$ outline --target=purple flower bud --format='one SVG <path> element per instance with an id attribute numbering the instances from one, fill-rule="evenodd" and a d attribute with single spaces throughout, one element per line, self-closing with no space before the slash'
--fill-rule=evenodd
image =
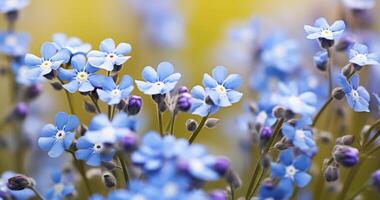
<path id="1" fill-rule="evenodd" d="M 43 90 L 43 88 L 42 84 L 36 84 L 34 85 L 33 85 L 27 88 L 26 92 L 26 96 L 28 100 L 31 100 L 39 96 Z"/>
<path id="2" fill-rule="evenodd" d="M 135 96 L 131 96 L 128 101 L 127 110 L 128 114 L 133 115 L 135 115 L 139 113 L 141 109 L 142 105 L 142 101 L 141 97 L 137 96 L 133 95 Z"/>
<path id="3" fill-rule="evenodd" d="M 211 200 L 227 200 L 227 195 L 226 191 L 222 190 L 215 190 L 211 192 L 210 197 Z"/>
<path id="4" fill-rule="evenodd" d="M 226 174 L 230 166 L 230 162 L 227 158 L 223 157 L 219 157 L 221 158 L 218 158 L 213 166 L 214 170 L 218 172 L 221 176 L 222 175 Z"/>
<path id="5" fill-rule="evenodd" d="M 187 87 L 185 86 L 183 86 L 178 89 L 178 94 L 188 93 L 189 91 Z"/>
<path id="6" fill-rule="evenodd" d="M 264 127 L 261 131 L 260 135 L 260 139 L 263 140 L 268 140 L 270 139 L 272 135 L 272 131 L 270 127 Z"/>
<path id="7" fill-rule="evenodd" d="M 333 152 L 333 156 L 336 161 L 337 162 L 343 166 L 346 167 L 351 167 L 355 165 L 359 162 L 359 151 L 355 148 L 345 145 L 336 145 L 334 148 Z"/>
<path id="8" fill-rule="evenodd" d="M 373 187 L 376 188 L 377 191 L 380 192 L 380 170 L 376 170 L 371 176 L 371 180 L 370 182 Z"/>
<path id="9" fill-rule="evenodd" d="M 28 105 L 25 103 L 21 102 L 19 103 L 18 103 L 14 109 L 14 116 L 18 117 L 19 118 L 25 118 L 27 116 L 28 112 L 29 108 L 28 110 Z"/>
<path id="10" fill-rule="evenodd" d="M 33 185 L 33 184 L 32 180 L 28 177 L 24 175 L 20 174 L 12 177 L 8 179 L 7 187 L 11 190 L 16 190 L 14 191 L 22 190 L 26 188 L 32 187 Z"/>
<path id="11" fill-rule="evenodd" d="M 137 148 L 137 144 L 138 140 L 136 135 L 133 133 L 129 133 L 131 134 L 126 134 L 122 139 L 122 145 L 124 150 L 128 151 L 132 151 L 136 149 Z"/>
<path id="12" fill-rule="evenodd" d="M 180 160 L 176 162 L 176 167 L 179 171 L 183 172 L 187 172 L 189 168 L 189 166 L 188 162 L 187 162 L 183 160 Z"/>
<path id="13" fill-rule="evenodd" d="M 186 92 L 185 93 L 181 93 L 178 97 L 177 102 L 177 108 L 181 111 L 185 112 L 189 110 L 191 107 L 191 98 L 192 98 L 190 94 Z"/>

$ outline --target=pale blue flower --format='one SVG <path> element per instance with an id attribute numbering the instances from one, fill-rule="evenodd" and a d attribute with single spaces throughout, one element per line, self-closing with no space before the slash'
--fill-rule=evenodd
<path id="1" fill-rule="evenodd" d="M 107 39 L 103 40 L 100 44 L 99 49 L 101 50 L 94 50 L 90 51 L 87 55 L 89 64 L 97 68 L 104 69 L 108 71 L 112 71 L 113 70 L 115 65 L 119 66 L 125 63 L 130 57 L 131 56 L 125 56 L 130 53 L 132 49 L 131 45 L 127 43 L 121 43 L 116 46 L 114 40 L 110 38 Z"/>
<path id="2" fill-rule="evenodd" d="M 355 43 L 349 51 L 349 61 L 355 65 L 359 66 L 374 65 L 380 65 L 380 54 L 378 53 L 369 53 L 368 48 L 367 46 L 359 43 Z"/>
<path id="3" fill-rule="evenodd" d="M 145 67 L 142 72 L 142 76 L 144 80 L 145 81 L 141 81 L 137 80 L 135 81 L 139 90 L 144 93 L 148 95 L 165 94 L 173 90 L 176 85 L 181 77 L 181 73 L 174 73 L 174 68 L 172 64 L 167 62 L 161 62 L 157 67 L 157 71 L 153 68 L 149 66 Z"/>
<path id="4" fill-rule="evenodd" d="M 354 10 L 369 10 L 374 8 L 375 6 L 375 0 L 342 0 L 343 4 L 348 8 Z"/>
<path id="5" fill-rule="evenodd" d="M 97 89 L 97 93 L 99 97 L 99 99 L 105 102 L 109 105 L 114 105 L 120 103 L 121 100 L 126 99 L 128 98 L 130 94 L 133 89 L 133 81 L 131 77 L 127 75 L 124 75 L 121 80 L 119 84 L 120 85 L 116 85 L 112 77 L 106 77 L 102 85 L 102 89 Z"/>
<path id="6" fill-rule="evenodd" d="M 90 142 L 87 138 L 88 137 L 81 137 L 76 141 L 76 146 L 78 150 L 75 153 L 75 157 L 79 160 L 83 160 L 87 162 L 85 163 L 91 166 L 100 166 L 101 162 L 111 162 L 116 152 L 116 150 L 111 146 L 107 144 L 103 143 L 103 139 L 101 137 L 95 138 Z"/>
<path id="7" fill-rule="evenodd" d="M 321 39 L 332 40 L 339 39 L 342 35 L 345 29 L 345 25 L 344 21 L 340 20 L 336 21 L 330 26 L 326 20 L 326 19 L 322 17 L 320 18 L 319 18 L 315 21 L 314 26 L 306 25 L 305 24 L 304 28 L 308 35 L 307 36 L 308 39 Z"/>
<path id="8" fill-rule="evenodd" d="M 67 181 L 62 177 L 64 175 L 60 173 L 62 172 L 57 171 L 53 171 L 52 175 L 51 173 L 51 178 L 54 184 L 52 188 L 48 190 L 44 196 L 46 199 L 53 200 L 62 200 L 74 195 L 75 191 L 74 185 L 71 183 Z"/>
<path id="9" fill-rule="evenodd" d="M 6 13 L 14 11 L 17 11 L 22 9 L 28 5 L 30 1 L 28 0 L 0 0 L 0 12 L 2 13 Z"/>
<path id="10" fill-rule="evenodd" d="M 228 75 L 228 72 L 226 68 L 222 66 L 218 66 L 213 69 L 212 73 L 212 77 L 208 74 L 204 74 L 203 85 L 205 86 L 207 95 L 209 95 L 211 99 L 216 106 L 222 107 L 226 107 L 230 106 L 234 103 L 238 102 L 242 98 L 243 94 L 235 90 L 240 87 L 242 80 L 238 74 L 232 74 Z"/>
<path id="11" fill-rule="evenodd" d="M 208 96 L 205 90 L 202 86 L 196 85 L 198 86 L 193 87 L 191 91 L 191 96 L 192 96 L 190 112 L 193 114 L 198 115 L 204 117 L 208 115 L 216 113 L 219 109 L 220 108 L 212 103 L 214 102 L 208 102 L 207 99 Z"/>
<path id="12" fill-rule="evenodd" d="M 65 34 L 61 33 L 55 33 L 52 38 L 54 43 L 58 48 L 58 49 L 65 48 L 69 50 L 72 55 L 79 54 L 87 54 L 91 49 L 91 45 L 87 43 L 83 43 L 82 40 L 76 37 L 67 37 Z"/>
<path id="13" fill-rule="evenodd" d="M 39 68 L 33 67 L 28 66 L 24 64 L 23 59 L 21 60 L 23 61 L 16 61 L 16 60 L 12 62 L 12 70 L 15 75 L 16 81 L 17 83 L 21 85 L 30 86 L 43 81 L 45 79 L 41 76 L 41 72 Z"/>
<path id="14" fill-rule="evenodd" d="M 295 113 L 301 114 L 310 115 L 314 114 L 316 110 L 317 98 L 317 96 L 312 92 L 307 91 L 305 92 L 300 92 L 296 82 L 290 82 L 286 85 L 283 83 L 279 83 L 279 92 L 277 102 L 278 104 L 283 106 L 286 109 L 290 110 Z"/>
<path id="15" fill-rule="evenodd" d="M 340 84 L 343 89 L 348 103 L 351 108 L 356 112 L 369 112 L 369 106 L 370 96 L 366 89 L 362 86 L 359 86 L 359 75 L 355 74 L 356 75 L 353 75 L 349 81 L 343 76 L 344 75 L 339 76 L 338 80 Z"/>
<path id="16" fill-rule="evenodd" d="M 30 40 L 29 35 L 25 33 L 11 32 L 1 32 L 0 35 L 0 52 L 1 52 L 7 55 L 15 57 L 22 56 L 26 54 L 28 50 Z"/>

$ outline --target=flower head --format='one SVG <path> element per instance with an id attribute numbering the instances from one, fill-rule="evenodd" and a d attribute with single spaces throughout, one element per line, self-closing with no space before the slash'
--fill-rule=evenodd
<path id="1" fill-rule="evenodd" d="M 102 89 L 97 89 L 97 93 L 99 97 L 99 99 L 105 102 L 109 105 L 114 105 L 120 103 L 121 100 L 126 99 L 130 96 L 130 94 L 134 87 L 133 86 L 133 81 L 131 77 L 127 75 L 124 75 L 121 80 L 119 85 L 116 85 L 115 82 L 112 77 L 106 77 L 102 85 Z"/>
<path id="2" fill-rule="evenodd" d="M 68 83 L 64 84 L 63 87 L 64 88 L 71 93 L 80 92 L 88 92 L 93 91 L 96 87 L 100 87 L 104 79 L 104 76 L 99 74 L 94 74 L 98 69 L 91 66 L 86 62 L 86 57 L 83 55 L 76 55 L 72 57 L 71 62 L 73 69 L 68 69 L 60 68 L 58 71 L 58 76 L 61 80 L 68 81 Z"/>
<path id="3" fill-rule="evenodd" d="M 137 80 L 135 81 L 139 90 L 148 95 L 165 94 L 173 90 L 176 85 L 181 77 L 181 73 L 174 73 L 174 68 L 172 64 L 167 62 L 162 62 L 157 66 L 157 70 L 149 66 L 145 67 L 142 72 L 142 76 L 144 80 L 145 81 L 141 81 Z"/>
<path id="4" fill-rule="evenodd" d="M 355 74 L 356 75 L 353 75 L 349 81 L 342 75 L 339 76 L 338 80 L 344 92 L 348 103 L 351 108 L 356 112 L 369 112 L 369 104 L 370 96 L 366 89 L 362 86 L 359 86 L 359 75 Z"/>
<path id="5" fill-rule="evenodd" d="M 13 57 L 22 56 L 26 54 L 28 50 L 30 40 L 29 35 L 25 33 L 9 32 L 1 32 L 0 35 L 0 52 Z"/>
<path id="6" fill-rule="evenodd" d="M 191 91 L 191 96 L 192 96 L 190 112 L 193 114 L 198 115 L 204 117 L 210 114 L 212 114 L 216 113 L 219 109 L 219 107 L 215 105 L 214 104 L 211 100 L 208 100 L 209 96 L 207 94 L 205 90 L 202 86 L 196 85 L 198 86 L 193 87 Z"/>
<path id="7" fill-rule="evenodd" d="M 57 48 L 54 44 L 49 42 L 46 42 L 42 45 L 41 49 L 41 53 L 42 57 L 38 57 L 32 54 L 26 54 L 25 59 L 25 64 L 31 67 L 36 67 L 40 68 L 41 72 L 41 75 L 44 75 L 49 74 L 53 70 L 57 70 L 60 66 L 60 65 L 68 62 L 70 58 L 70 54 L 67 49 L 63 49 L 59 50 Z"/>
<path id="8" fill-rule="evenodd" d="M 55 45 L 56 45 L 58 49 L 60 49 L 64 48 L 69 50 L 72 55 L 81 54 L 87 54 L 91 49 L 91 45 L 87 43 L 83 43 L 80 38 L 74 37 L 67 37 L 65 34 L 61 33 L 55 33 L 52 38 Z"/>
<path id="9" fill-rule="evenodd" d="M 75 153 L 75 157 L 79 160 L 83 160 L 87 162 L 85 163 L 91 166 L 98 166 L 103 162 L 108 162 L 112 161 L 116 151 L 115 150 L 111 145 L 107 144 L 102 141 L 102 138 L 93 138 L 93 140 L 89 141 L 87 137 L 81 137 L 76 141 L 76 146 L 78 150 Z"/>
<path id="10" fill-rule="evenodd" d="M 114 40 L 110 38 L 109 38 L 102 41 L 99 46 L 99 50 L 93 50 L 91 51 L 87 54 L 88 58 L 88 62 L 93 66 L 97 68 L 104 69 L 108 71 L 112 71 L 113 70 L 115 65 L 119 66 L 125 63 L 130 57 L 131 56 L 125 56 L 130 53 L 132 49 L 130 44 L 126 43 L 121 43 L 116 46 Z"/>
<path id="11" fill-rule="evenodd" d="M 6 13 L 14 11 L 17 11 L 23 9 L 25 7 L 29 4 L 29 0 L 0 0 L 0 12 L 2 13 Z"/>
<path id="12" fill-rule="evenodd" d="M 30 86 L 40 82 L 45 79 L 41 76 L 41 72 L 40 69 L 35 67 L 26 66 L 23 60 L 19 61 L 20 60 L 16 60 L 12 62 L 12 70 L 16 77 L 16 82 L 21 85 Z"/>
<path id="13" fill-rule="evenodd" d="M 304 28 L 308 35 L 307 36 L 308 39 L 321 39 L 332 40 L 339 39 L 342 35 L 345 29 L 345 23 L 341 20 L 336 21 L 330 26 L 326 20 L 326 19 L 322 17 L 320 18 L 319 18 L 315 21 L 314 26 L 306 25 L 305 24 Z"/>
<path id="14" fill-rule="evenodd" d="M 265 179 L 261 185 L 259 192 L 258 197 L 259 200 L 272 199 L 288 199 L 291 195 L 293 191 L 293 188 L 291 184 L 290 185 L 288 180 L 281 180 L 277 183 L 279 184 L 275 184 L 273 180 L 267 179 L 266 181 Z"/>
<path id="15" fill-rule="evenodd" d="M 64 150 L 69 149 L 74 139 L 75 135 L 75 129 L 79 126 L 79 122 L 78 118 L 74 115 L 69 115 L 63 112 L 58 112 L 55 117 L 55 125 L 51 124 L 48 124 L 44 126 L 41 132 L 38 140 L 38 144 L 41 149 L 45 151 L 48 151 L 48 155 L 53 158 L 58 157 L 64 153 Z"/>
<path id="16" fill-rule="evenodd" d="M 380 54 L 376 53 L 369 53 L 368 48 L 368 47 L 364 45 L 359 43 L 355 43 L 349 51 L 349 59 L 350 63 L 354 64 L 354 65 L 362 67 L 362 66 L 371 65 L 380 65 Z"/>
<path id="17" fill-rule="evenodd" d="M 354 10 L 369 10 L 375 7 L 375 0 L 342 0 L 343 4 L 348 8 Z"/>
<path id="18" fill-rule="evenodd" d="M 243 94 L 235 90 L 240 87 L 242 80 L 238 74 L 232 74 L 228 75 L 228 72 L 226 68 L 222 66 L 219 66 L 214 68 L 212 72 L 212 77 L 208 74 L 204 74 L 203 83 L 206 89 L 206 93 L 208 94 L 215 105 L 221 107 L 226 107 L 230 106 L 234 103 L 238 102 L 242 98 Z"/>
<path id="19" fill-rule="evenodd" d="M 45 195 L 44 195 L 46 199 L 64 199 L 75 194 L 75 189 L 73 185 L 68 181 L 66 181 L 60 171 L 53 171 L 52 175 L 51 173 L 51 178 L 54 184 L 52 188 L 47 191 Z"/>

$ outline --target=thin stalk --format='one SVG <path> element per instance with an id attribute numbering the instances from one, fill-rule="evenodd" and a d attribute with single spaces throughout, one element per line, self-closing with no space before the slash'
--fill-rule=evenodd
<path id="1" fill-rule="evenodd" d="M 380 131 L 378 131 L 367 143 L 365 139 L 365 143 L 363 145 L 363 149 L 366 149 L 370 147 L 370 145 L 372 145 L 377 139 L 380 135 Z M 380 119 L 378 119 L 368 130 L 367 132 L 366 130 L 365 137 L 367 138 L 370 134 L 373 131 L 380 126 Z"/>
<path id="2" fill-rule="evenodd" d="M 233 186 L 232 185 L 231 183 L 230 185 L 231 199 L 231 200 L 235 200 L 236 196 L 235 198 L 235 190 Z"/>
<path id="3" fill-rule="evenodd" d="M 174 110 L 171 117 L 170 128 L 170 135 L 173 135 L 174 131 L 174 127 L 176 116 L 176 114 Z"/>
<path id="4" fill-rule="evenodd" d="M 68 103 L 69 109 L 71 114 L 75 114 L 74 111 L 73 103 L 71 99 L 70 94 L 67 90 L 63 90 L 65 91 L 66 98 Z M 60 79 L 58 77 L 58 79 L 63 86 L 64 82 Z"/>
<path id="5" fill-rule="evenodd" d="M 125 186 L 128 187 L 129 179 L 129 174 L 127 169 L 127 165 L 123 158 L 121 154 L 119 152 L 118 157 L 119 161 L 121 165 L 125 181 Z"/>
<path id="6" fill-rule="evenodd" d="M 39 193 L 35 187 L 29 187 L 29 189 L 30 189 L 34 192 L 35 196 L 38 200 L 44 200 L 44 199 L 40 192 Z"/>
<path id="7" fill-rule="evenodd" d="M 157 104 L 157 113 L 158 123 L 159 127 L 160 135 L 163 136 L 163 129 L 162 118 L 162 114 L 160 110 L 159 104 Z"/>
<path id="8" fill-rule="evenodd" d="M 332 53 L 331 49 L 327 49 L 329 61 L 328 59 L 328 70 L 327 68 L 328 73 L 329 89 L 329 94 L 331 94 L 333 87 L 332 74 L 333 62 Z"/>
<path id="9" fill-rule="evenodd" d="M 98 113 L 101 113 L 101 110 L 98 104 L 98 103 L 92 95 L 89 95 L 89 96 L 91 100 L 95 106 Z"/>
<path id="10" fill-rule="evenodd" d="M 111 116 L 112 118 L 111 114 L 112 110 L 112 106 L 110 105 L 108 105 L 108 117 L 111 121 Z"/>
<path id="11" fill-rule="evenodd" d="M 345 200 L 346 196 L 355 177 L 361 166 L 364 161 L 363 159 L 361 163 L 360 161 L 355 167 L 351 169 L 343 185 L 343 187 L 340 193 L 340 194 L 337 199 L 340 200 Z"/>
<path id="12" fill-rule="evenodd" d="M 188 140 L 190 144 L 192 144 L 198 135 L 200 131 L 201 131 L 205 124 L 209 116 L 209 114 L 204 117 L 202 119 L 196 130 L 195 130 L 189 138 Z"/>
<path id="13" fill-rule="evenodd" d="M 114 106 L 111 107 L 113 107 L 112 110 L 111 118 L 112 120 L 115 114 L 116 108 L 115 104 Z"/>
<path id="14" fill-rule="evenodd" d="M 258 183 L 261 183 L 262 179 L 263 178 L 265 173 L 267 172 L 265 171 L 267 170 L 263 169 L 259 176 L 259 178 L 253 189 L 252 194 L 251 192 L 250 198 L 252 198 L 252 197 L 256 192 L 260 184 Z"/>
<path id="15" fill-rule="evenodd" d="M 335 97 L 331 96 L 329 98 L 318 112 L 314 118 L 313 120 L 312 127 L 315 127 L 318 121 L 321 116 L 321 115 L 326 109 L 331 102 L 333 102 L 334 98 Z"/>

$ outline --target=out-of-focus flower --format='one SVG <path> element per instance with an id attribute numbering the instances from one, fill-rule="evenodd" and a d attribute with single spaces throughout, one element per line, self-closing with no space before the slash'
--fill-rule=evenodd
<path id="1" fill-rule="evenodd" d="M 177 83 L 181 77 L 181 73 L 174 73 L 174 68 L 172 64 L 167 62 L 162 62 L 157 66 L 157 71 L 153 68 L 149 66 L 145 67 L 142 72 L 142 76 L 145 81 L 141 81 L 137 80 L 135 81 L 139 90 L 148 95 L 163 94 L 167 93 L 173 90 Z"/>
<path id="2" fill-rule="evenodd" d="M 52 199 L 56 200 L 60 199 L 64 199 L 73 195 L 74 195 L 75 191 L 75 189 L 73 185 L 67 181 L 64 180 L 63 175 L 62 173 L 58 171 L 54 171 L 51 175 L 51 178 L 54 184 L 52 188 L 45 193 L 47 194 L 44 195 L 46 199 Z"/>
<path id="3" fill-rule="evenodd" d="M 219 109 L 219 107 L 215 105 L 214 104 L 212 101 L 208 100 L 208 96 L 206 92 L 202 86 L 197 85 L 191 90 L 191 94 L 192 96 L 190 112 L 193 114 L 198 115 L 203 117 L 208 115 L 216 113 Z"/>
<path id="4" fill-rule="evenodd" d="M 44 80 L 45 79 L 41 76 L 41 72 L 39 68 L 32 67 L 25 65 L 23 60 L 21 61 L 13 61 L 12 64 L 12 70 L 16 77 L 16 82 L 21 85 L 30 86 L 40 82 Z"/>
<path id="5" fill-rule="evenodd" d="M 373 173 L 372 173 L 370 181 L 371 186 L 375 188 L 379 193 L 380 191 L 380 170 L 377 170 Z"/>
<path id="6" fill-rule="evenodd" d="M 288 199 L 291 195 L 293 191 L 293 188 L 291 184 L 290 185 L 288 180 L 281 179 L 276 185 L 272 180 L 264 180 L 259 190 L 258 198 L 259 200 L 270 199 Z"/>
<path id="7" fill-rule="evenodd" d="M 127 43 L 121 43 L 116 46 L 114 40 L 110 38 L 103 40 L 100 44 L 99 49 L 101 50 L 93 50 L 91 51 L 87 54 L 88 58 L 88 62 L 93 66 L 97 68 L 104 69 L 108 71 L 112 71 L 113 70 L 115 65 L 119 66 L 125 63 L 131 56 L 125 56 L 130 53 L 132 49 L 131 45 Z"/>
<path id="8" fill-rule="evenodd" d="M 75 135 L 75 129 L 79 126 L 79 122 L 78 118 L 74 115 L 69 115 L 63 112 L 58 112 L 55 117 L 55 125 L 51 124 L 45 125 L 42 130 L 40 136 L 38 140 L 38 144 L 41 149 L 45 151 L 48 151 L 48 155 L 53 158 L 58 157 L 64 153 L 64 150 L 69 149 L 74 139 Z"/>
<path id="9" fill-rule="evenodd" d="M 120 103 L 121 100 L 126 99 L 128 98 L 130 94 L 134 87 L 133 86 L 133 81 L 131 77 L 127 75 L 124 75 L 121 80 L 119 85 L 116 85 L 112 77 L 106 77 L 102 85 L 102 89 L 97 89 L 97 93 L 99 97 L 99 99 L 105 102 L 109 105 L 114 105 Z"/>
<path id="10" fill-rule="evenodd" d="M 42 57 L 38 57 L 32 54 L 26 54 L 25 59 L 25 64 L 31 67 L 36 67 L 40 68 L 41 72 L 41 75 L 44 75 L 49 74 L 53 70 L 57 70 L 60 66 L 60 65 L 68 62 L 70 58 L 70 54 L 67 49 L 63 49 L 59 50 L 57 48 L 54 44 L 49 42 L 46 42 L 42 45 L 41 49 L 41 53 Z"/>
<path id="11" fill-rule="evenodd" d="M 348 8 L 354 10 L 369 10 L 375 7 L 375 0 L 342 0 L 343 4 Z"/>
<path id="12" fill-rule="evenodd" d="M 208 74 L 204 74 L 203 83 L 206 89 L 206 92 L 209 96 L 214 104 L 221 107 L 226 107 L 230 106 L 234 103 L 238 102 L 242 98 L 243 94 L 235 90 L 240 87 L 242 80 L 238 74 L 232 74 L 228 75 L 228 72 L 226 68 L 222 66 L 218 66 L 213 69 L 212 73 L 212 77 Z"/>
<path id="13" fill-rule="evenodd" d="M 16 175 L 15 173 L 10 171 L 6 171 L 1 175 L 0 182 L 0 198 L 6 199 L 10 197 L 13 199 L 18 200 L 23 200 L 31 198 L 34 196 L 34 192 L 30 189 L 27 188 L 22 190 L 11 190 L 7 187 L 8 179 L 15 176 Z"/>
<path id="14" fill-rule="evenodd" d="M 272 176 L 288 181 L 290 185 L 293 181 L 298 187 L 304 187 L 311 181 L 312 177 L 306 172 L 309 168 L 311 166 L 311 162 L 310 158 L 305 155 L 301 154 L 297 156 L 294 155 L 293 149 L 288 149 L 281 151 L 279 158 L 280 162 L 271 164 L 271 172 Z"/>
<path id="15" fill-rule="evenodd" d="M 1 32 L 0 35 L 0 52 L 1 52 L 7 55 L 15 57 L 22 56 L 26 54 L 28 50 L 30 40 L 29 35 L 25 33 L 9 32 Z"/>
<path id="16" fill-rule="evenodd" d="M 369 112 L 369 106 L 370 96 L 366 89 L 362 86 L 359 86 L 359 75 L 355 74 L 356 75 L 353 75 L 349 81 L 342 75 L 338 78 L 340 84 L 343 89 L 348 103 L 351 108 L 356 112 Z"/>
<path id="17" fill-rule="evenodd" d="M 114 148 L 104 143 L 103 144 L 102 138 L 93 138 L 95 139 L 90 142 L 86 137 L 82 137 L 77 140 L 76 145 L 77 149 L 78 149 L 75 153 L 75 157 L 79 160 L 85 160 L 87 165 L 94 166 L 98 166 L 103 162 L 111 162 L 116 152 Z"/>
<path id="18" fill-rule="evenodd" d="M 54 43 L 57 47 L 58 49 L 65 48 L 69 50 L 72 55 L 79 54 L 87 54 L 91 49 L 91 45 L 87 43 L 83 43 L 82 40 L 76 37 L 67 37 L 65 34 L 61 33 L 55 33 L 52 38 Z"/>
<path id="19" fill-rule="evenodd" d="M 28 5 L 30 1 L 28 0 L 0 0 L 0 12 L 2 13 L 6 13 L 14 11 L 17 11 L 22 9 Z"/>
<path id="20" fill-rule="evenodd" d="M 328 62 L 328 52 L 324 50 L 318 52 L 314 55 L 313 59 L 316 66 L 319 70 L 324 71 L 326 70 Z"/>
<path id="21" fill-rule="evenodd" d="M 308 39 L 321 39 L 332 40 L 339 39 L 342 35 L 345 29 L 345 23 L 341 20 L 336 21 L 330 26 L 326 20 L 326 19 L 322 17 L 320 18 L 319 18 L 315 21 L 314 26 L 306 25 L 305 24 L 304 28 L 308 35 L 307 36 Z"/>
<path id="22" fill-rule="evenodd" d="M 362 67 L 362 66 L 371 65 L 380 65 L 380 54 L 376 53 L 369 53 L 368 48 L 366 45 L 355 43 L 349 51 L 349 62 L 353 64 Z"/>
<path id="23" fill-rule="evenodd" d="M 77 55 L 71 58 L 71 64 L 74 69 L 68 69 L 60 68 L 58 71 L 58 76 L 61 80 L 70 81 L 62 86 L 71 93 L 80 92 L 88 92 L 92 91 L 97 87 L 101 86 L 105 76 L 98 74 L 94 74 L 98 69 L 91 66 L 86 62 L 86 57 L 83 55 Z"/>

